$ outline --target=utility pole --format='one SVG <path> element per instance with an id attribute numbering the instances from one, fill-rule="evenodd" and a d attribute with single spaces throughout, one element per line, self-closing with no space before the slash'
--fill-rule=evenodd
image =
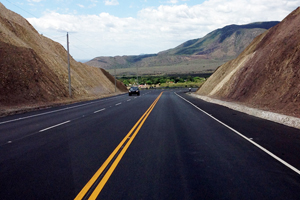
<path id="1" fill-rule="evenodd" d="M 69 87 L 69 96 L 71 99 L 72 95 L 71 86 L 71 82 L 70 67 L 70 61 L 69 46 L 69 40 L 68 31 L 67 34 L 67 44 L 68 58 L 68 73 Z"/>
<path id="2" fill-rule="evenodd" d="M 116 91 L 116 64 L 114 68 L 115 80 L 115 93 Z"/>
<path id="3" fill-rule="evenodd" d="M 137 67 L 137 86 L 139 86 L 138 75 L 138 64 Z"/>
<path id="4" fill-rule="evenodd" d="M 116 58 L 114 56 L 114 71 L 115 85 L 115 93 L 116 91 L 116 64 L 117 66 L 116 62 Z"/>

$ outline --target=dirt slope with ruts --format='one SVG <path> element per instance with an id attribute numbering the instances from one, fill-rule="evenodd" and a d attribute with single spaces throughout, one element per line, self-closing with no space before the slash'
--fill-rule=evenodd
<path id="1" fill-rule="evenodd" d="M 69 98 L 68 84 L 67 53 L 63 46 L 38 33 L 26 20 L 19 15 L 7 9 L 0 3 L 0 113 L 14 108 L 19 109 L 23 107 L 37 107 L 40 105 L 47 105 L 55 103 L 62 103 L 99 98 L 105 96 L 121 93 L 127 91 L 126 87 L 118 81 L 117 88 L 117 92 L 115 93 L 114 79 L 110 74 L 101 69 L 89 66 L 76 61 L 71 57 L 70 61 L 71 65 L 72 93 L 72 98 Z"/>
<path id="2" fill-rule="evenodd" d="M 197 92 L 197 94 L 223 100 L 237 102 L 252 107 L 275 112 L 292 116 L 300 117 L 300 26 L 300 8 L 297 8 L 280 23 L 261 35 L 255 38 L 253 42 L 235 59 L 228 62 L 221 66 L 216 71 Z"/>

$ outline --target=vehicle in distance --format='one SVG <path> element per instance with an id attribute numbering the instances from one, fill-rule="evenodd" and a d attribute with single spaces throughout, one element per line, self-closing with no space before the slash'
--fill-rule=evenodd
<path id="1" fill-rule="evenodd" d="M 137 94 L 139 97 L 140 93 L 139 88 L 137 87 L 132 87 L 130 88 L 128 94 L 129 92 L 129 96 L 131 96 L 133 94 Z"/>

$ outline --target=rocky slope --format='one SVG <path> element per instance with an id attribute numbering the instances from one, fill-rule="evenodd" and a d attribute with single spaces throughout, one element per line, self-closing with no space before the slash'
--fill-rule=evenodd
<path id="1" fill-rule="evenodd" d="M 230 25 L 220 29 L 218 29 L 206 35 L 205 37 L 188 41 L 172 49 L 161 52 L 157 54 L 150 54 L 135 56 L 100 57 L 97 57 L 86 63 L 86 64 L 97 67 L 102 67 L 105 69 L 110 69 L 116 66 L 118 68 L 127 68 L 163 66 L 167 66 L 185 62 L 183 66 L 190 61 L 194 62 L 196 60 L 219 60 L 223 63 L 234 58 L 242 52 L 251 42 L 254 38 L 280 22 L 260 22 L 258 23 L 253 23 L 245 25 Z"/>
<path id="2" fill-rule="evenodd" d="M 235 59 L 230 61 L 219 67 L 216 71 L 197 92 L 197 94 L 211 97 L 223 100 L 241 103 L 248 106 L 279 113 L 293 116 L 300 117 L 300 36 L 300 8 L 297 8 L 280 23 L 263 34 L 255 38 L 253 42 Z"/>
<path id="3" fill-rule="evenodd" d="M 72 89 L 73 96 L 70 100 L 68 90 L 67 55 L 66 50 L 59 44 L 41 35 L 23 18 L 19 15 L 7 9 L 0 3 L 0 113 L 15 106 L 21 107 L 28 106 L 37 106 L 43 104 L 49 104 L 57 102 L 63 102 L 76 101 L 84 99 L 91 99 L 114 93 L 115 90 L 111 75 L 98 68 L 93 67 L 77 62 L 71 57 L 71 67 Z M 118 82 L 118 94 L 126 90 L 125 86 Z"/>

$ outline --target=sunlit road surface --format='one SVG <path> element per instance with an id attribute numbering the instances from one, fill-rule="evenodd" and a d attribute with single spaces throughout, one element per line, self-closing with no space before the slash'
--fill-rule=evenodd
<path id="1" fill-rule="evenodd" d="M 300 131 L 295 129 L 257 118 L 196 99 L 186 94 L 186 89 L 170 90 L 146 90 L 141 92 L 141 96 L 132 96 L 124 95 L 18 115 L 0 118 L 0 199 L 300 199 L 300 187 Z"/>

